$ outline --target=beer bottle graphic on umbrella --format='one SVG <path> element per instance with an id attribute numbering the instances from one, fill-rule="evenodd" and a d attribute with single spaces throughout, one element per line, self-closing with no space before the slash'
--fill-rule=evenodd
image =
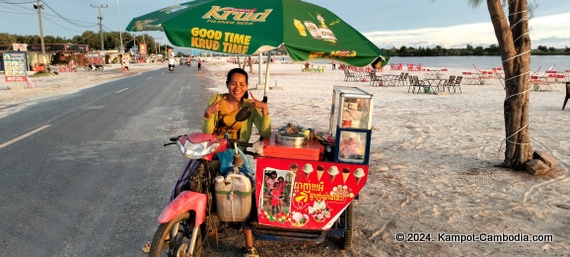
<path id="1" fill-rule="evenodd" d="M 337 40 L 334 34 L 330 28 L 326 25 L 325 20 L 320 13 L 317 13 L 317 19 L 319 23 L 318 28 L 319 26 L 319 32 L 320 30 L 322 40 L 328 43 L 335 44 L 336 44 Z"/>
<path id="2" fill-rule="evenodd" d="M 325 20 L 320 13 L 317 13 L 316 18 L 318 22 L 318 26 L 310 21 L 306 21 L 302 22 L 296 19 L 293 19 L 294 26 L 296 27 L 298 31 L 300 36 L 305 37 L 307 36 L 307 31 L 308 29 L 312 37 L 318 40 L 322 40 L 328 43 L 332 44 L 336 44 L 337 40 L 334 34 L 330 28 L 326 24 Z"/>

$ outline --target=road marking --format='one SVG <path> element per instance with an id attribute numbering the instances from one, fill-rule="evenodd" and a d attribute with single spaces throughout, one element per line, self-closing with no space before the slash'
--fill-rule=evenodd
<path id="1" fill-rule="evenodd" d="M 118 94 L 129 89 L 130 88 L 126 88 L 121 90 L 120 90 L 114 93 Z"/>
<path id="2" fill-rule="evenodd" d="M 51 126 L 52 125 L 45 125 L 43 126 L 38 128 L 20 136 L 6 142 L 2 144 L 0 144 L 0 149 L 5 147 L 20 140 L 30 136 L 47 128 Z"/>
<path id="3" fill-rule="evenodd" d="M 148 76 L 147 80 L 153 78 L 153 76 L 149 77 Z"/>

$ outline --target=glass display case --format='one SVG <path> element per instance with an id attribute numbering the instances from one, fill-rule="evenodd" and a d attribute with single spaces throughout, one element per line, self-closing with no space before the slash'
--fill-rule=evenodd
<path id="1" fill-rule="evenodd" d="M 346 128 L 370 130 L 371 126 L 373 106 L 373 95 L 370 94 L 356 87 L 352 87 L 334 86 L 329 125 L 329 131 L 330 135 L 336 135 L 336 128 Z"/>
<path id="2" fill-rule="evenodd" d="M 338 128 L 335 141 L 335 151 L 334 155 L 335 157 L 334 161 L 337 162 L 351 163 L 364 164 L 368 164 L 369 160 L 370 145 L 371 139 L 371 130 L 356 129 L 344 128 Z"/>
<path id="3" fill-rule="evenodd" d="M 334 161 L 339 162 L 365 164 L 368 164 L 368 160 L 370 148 L 373 107 L 373 95 L 366 92 L 356 87 L 349 87 L 335 86 L 333 89 L 333 96 L 331 108 L 329 133 L 335 137 L 334 156 Z"/>

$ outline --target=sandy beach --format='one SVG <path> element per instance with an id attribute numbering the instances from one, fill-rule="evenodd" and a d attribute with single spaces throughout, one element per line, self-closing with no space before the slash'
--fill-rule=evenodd
<path id="1" fill-rule="evenodd" d="M 570 256 L 570 141 L 568 134 L 570 106 L 561 111 L 565 95 L 564 84 L 550 84 L 553 90 L 549 92 L 530 91 L 530 129 L 531 143 L 534 150 L 547 152 L 558 160 L 558 169 L 539 176 L 497 167 L 503 160 L 505 145 L 503 106 L 505 91 L 498 79 L 488 79 L 484 85 L 462 85 L 462 94 L 408 94 L 408 87 L 370 87 L 368 82 L 346 82 L 342 70 L 334 70 L 327 64 L 323 73 L 302 72 L 300 63 L 288 64 L 276 62 L 270 66 L 268 97 L 273 126 L 277 128 L 290 122 L 327 132 L 333 85 L 358 87 L 374 95 L 374 106 L 369 179 L 355 206 L 355 235 L 353 249 L 343 252 L 344 256 Z M 165 64 L 133 64 L 130 71 L 122 72 L 116 67 L 107 68 L 102 72 L 86 71 L 68 72 L 55 76 L 34 79 L 37 88 L 30 89 L 1 81 L 0 86 L 0 118 L 15 112 L 19 109 L 54 96 L 71 93 L 110 80 L 165 66 Z M 204 64 L 203 70 L 209 73 L 219 87 L 211 88 L 212 92 L 227 92 L 224 83 L 227 70 L 237 66 L 222 60 L 213 60 Z M 487 235 L 500 235 L 504 240 L 491 242 L 449 241 L 451 234 L 466 239 Z M 257 87 L 259 74 L 256 66 L 250 76 L 250 88 Z M 460 75 L 464 70 L 450 69 L 441 76 Z M 407 239 L 424 238 L 431 235 L 429 242 L 407 242 Z M 264 91 L 260 88 L 251 91 L 256 98 L 261 99 Z M 384 73 L 398 74 L 402 71 L 391 71 L 386 67 Z M 402 232 L 406 242 L 395 240 Z M 422 78 L 425 72 L 410 72 Z M 6 90 L 8 84 L 12 89 Z"/>

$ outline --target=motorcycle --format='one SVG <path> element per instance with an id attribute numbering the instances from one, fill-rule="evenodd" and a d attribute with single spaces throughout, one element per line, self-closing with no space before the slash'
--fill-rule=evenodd
<path id="1" fill-rule="evenodd" d="M 104 67 L 102 64 L 94 64 L 90 63 L 84 66 L 85 71 L 86 70 L 89 71 L 96 70 L 101 71 L 105 68 Z"/>
<path id="2" fill-rule="evenodd" d="M 220 139 L 213 135 L 200 133 L 193 133 L 170 138 L 171 142 L 164 145 L 175 145 L 190 161 L 178 179 L 170 198 L 170 202 L 162 212 L 158 219 L 160 224 L 151 242 L 149 256 L 159 257 L 164 255 L 171 256 L 200 256 L 202 247 L 210 233 L 217 233 L 219 215 L 215 212 L 222 210 L 213 207 L 215 199 L 213 191 L 214 179 L 222 185 L 233 183 L 224 179 L 240 177 L 242 183 L 249 184 L 249 189 L 253 183 L 253 170 L 245 154 L 256 156 L 256 153 L 249 151 L 243 151 L 238 147 L 254 147 L 251 143 L 240 142 L 226 138 Z M 251 108 L 242 108 L 236 116 L 236 122 L 246 120 L 251 114 Z M 249 198 L 249 207 L 245 207 L 242 213 L 248 213 L 241 217 L 241 221 L 245 221 L 251 209 L 251 198 Z M 213 160 L 215 158 L 219 160 L 219 173 Z M 251 197 L 253 190 L 248 190 Z"/>
<path id="3" fill-rule="evenodd" d="M 175 69 L 175 65 L 173 64 L 169 64 L 168 66 L 168 70 L 171 72 L 173 72 Z"/>

